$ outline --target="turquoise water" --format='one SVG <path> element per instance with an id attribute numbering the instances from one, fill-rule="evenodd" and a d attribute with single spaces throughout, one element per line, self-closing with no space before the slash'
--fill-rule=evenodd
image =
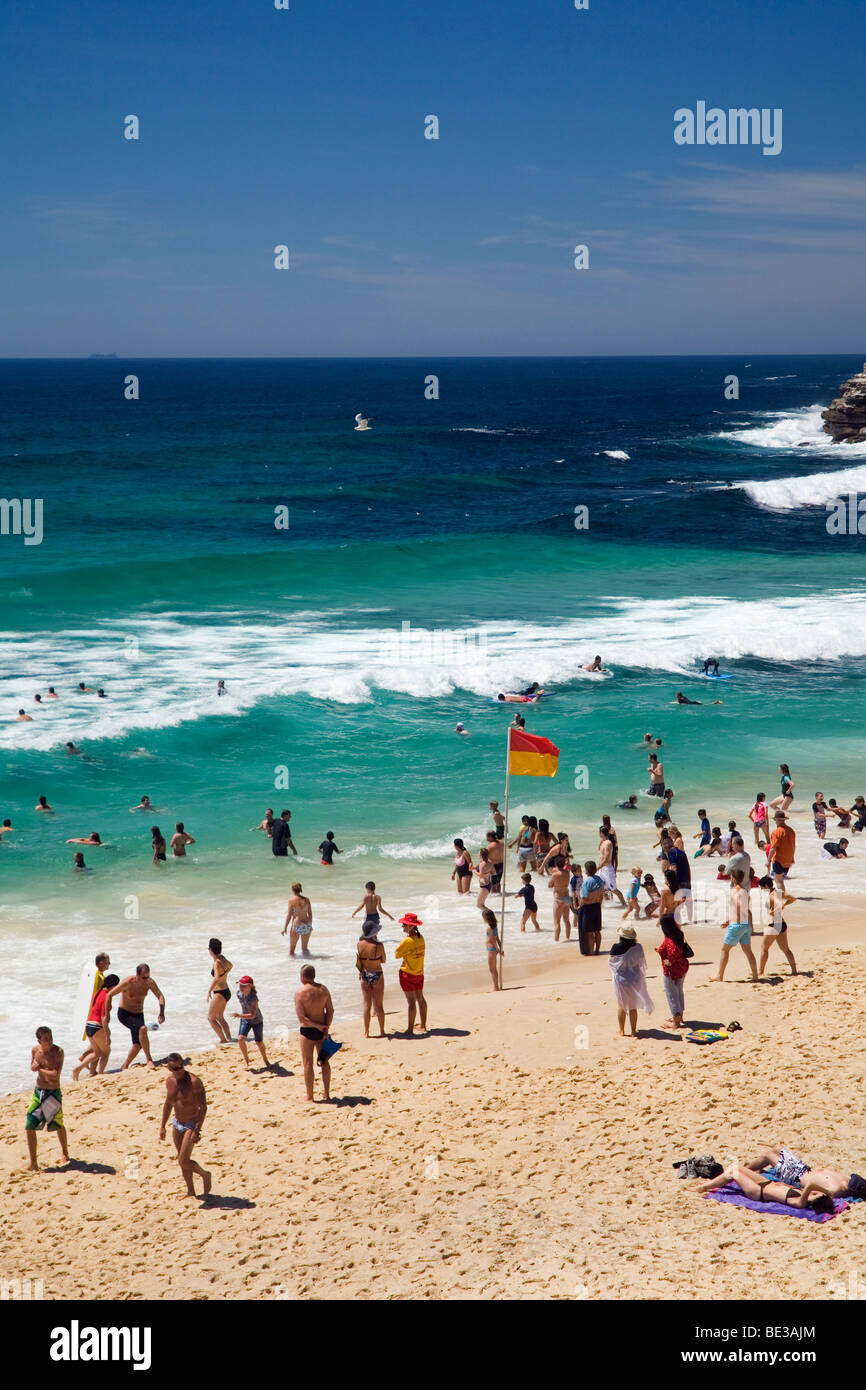
<path id="1" fill-rule="evenodd" d="M 503 796 L 504 735 L 514 709 L 489 702 L 499 690 L 538 679 L 554 696 L 525 710 L 529 730 L 552 737 L 562 751 L 558 778 L 513 788 L 517 810 L 532 809 L 566 826 L 588 857 L 600 814 L 646 783 L 643 732 L 664 736 L 666 775 L 684 809 L 776 792 L 778 761 L 789 761 L 800 786 L 845 799 L 862 789 L 860 726 L 866 610 L 860 538 L 826 534 L 826 501 L 866 485 L 866 449 L 835 449 L 820 433 L 819 408 L 858 364 L 843 358 L 593 361 L 0 363 L 0 413 L 6 495 L 44 499 L 44 539 L 38 547 L 0 536 L 2 809 L 16 828 L 1 847 L 0 963 L 37 1022 L 70 1027 L 67 973 L 104 945 L 124 973 L 145 957 L 171 1002 L 165 1040 L 187 1047 L 210 1041 L 202 1019 L 210 933 L 221 935 L 236 966 L 268 976 L 263 1005 L 269 1027 L 287 1022 L 293 978 L 279 934 L 288 884 L 297 871 L 318 909 L 313 945 L 344 1012 L 357 1007 L 349 913 L 372 875 L 392 909 L 426 911 L 437 970 L 478 957 L 477 914 L 449 886 L 451 837 L 484 835 L 488 799 Z M 150 865 L 150 817 L 128 812 L 145 792 L 165 833 L 180 819 L 196 838 L 188 864 Z M 254 826 L 267 806 L 291 806 L 301 865 L 276 861 Z M 0 1019 L 0 1085 L 24 1080 L 27 1051 L 9 1016 Z M 84 851 L 91 873 L 73 874 L 66 838 L 96 829 L 112 848 Z M 715 653 L 735 678 L 718 686 L 695 678 L 695 662 Z M 330 875 L 319 866 L 316 846 L 330 828 L 345 852 Z M 599 651 L 616 673 L 613 681 L 592 683 L 579 668 Z M 141 401 L 123 401 L 123 376 L 140 374 Z M 740 372 L 741 401 L 724 401 L 723 377 Z M 722 706 L 674 708 L 675 690 Z M 441 400 L 423 400 L 427 373 L 439 372 Z M 78 680 L 106 688 L 108 699 L 74 694 Z M 52 683 L 62 698 L 39 708 L 31 697 Z M 575 506 L 589 506 L 589 530 L 574 529 Z M 372 417 L 369 433 L 352 430 L 357 409 Z M 40 793 L 56 808 L 51 818 L 33 812 Z M 289 508 L 288 530 L 274 528 L 275 507 Z M 577 767 L 588 769 L 588 789 L 574 788 Z"/>

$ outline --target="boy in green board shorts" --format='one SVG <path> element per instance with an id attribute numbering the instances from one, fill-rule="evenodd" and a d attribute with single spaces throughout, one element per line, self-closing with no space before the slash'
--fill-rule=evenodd
<path id="1" fill-rule="evenodd" d="M 31 1051 L 31 1071 L 36 1072 L 36 1086 L 28 1108 L 25 1124 L 29 1161 L 28 1171 L 37 1171 L 37 1131 L 43 1128 L 57 1133 L 64 1162 L 69 1162 L 67 1137 L 62 1109 L 62 1094 L 60 1088 L 60 1076 L 64 1059 L 64 1051 L 54 1044 L 51 1030 L 47 1026 L 36 1029 L 37 1044 Z"/>

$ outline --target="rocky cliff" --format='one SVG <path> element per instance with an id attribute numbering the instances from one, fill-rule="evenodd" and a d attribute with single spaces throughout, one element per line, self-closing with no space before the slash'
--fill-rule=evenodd
<path id="1" fill-rule="evenodd" d="M 839 389 L 839 394 L 822 414 L 824 431 L 831 435 L 833 442 L 866 442 L 866 363 L 863 370 L 842 384 Z"/>

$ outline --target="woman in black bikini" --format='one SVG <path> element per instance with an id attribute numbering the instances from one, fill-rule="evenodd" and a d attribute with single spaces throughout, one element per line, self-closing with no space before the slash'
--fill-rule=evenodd
<path id="1" fill-rule="evenodd" d="M 166 860 L 166 841 L 158 826 L 155 825 L 151 827 L 153 853 L 152 858 L 152 863 L 163 862 Z"/>
<path id="2" fill-rule="evenodd" d="M 207 996 L 209 1002 L 208 1019 L 221 1044 L 233 1042 L 230 1027 L 224 1017 L 227 1002 L 231 999 L 231 992 L 228 986 L 228 977 L 233 967 L 231 962 L 222 955 L 222 943 L 218 938 L 212 938 L 207 945 L 213 961 L 212 972 L 212 979 Z"/>
<path id="3" fill-rule="evenodd" d="M 369 1038 L 371 1011 L 375 1008 L 380 1030 L 379 1037 L 385 1037 L 384 988 L 383 964 L 386 958 L 385 948 L 377 939 L 377 934 L 380 929 L 379 923 L 365 921 L 357 948 L 356 961 L 363 998 L 363 1010 L 365 1037 Z"/>
<path id="4" fill-rule="evenodd" d="M 802 1187 L 792 1186 L 749 1169 L 736 1163 L 717 1177 L 701 1185 L 698 1191 L 704 1193 L 733 1181 L 748 1199 L 759 1202 L 774 1202 L 800 1209 L 808 1208 L 821 1213 L 831 1213 L 834 1209 L 833 1199 L 827 1187 L 804 1174 Z"/>

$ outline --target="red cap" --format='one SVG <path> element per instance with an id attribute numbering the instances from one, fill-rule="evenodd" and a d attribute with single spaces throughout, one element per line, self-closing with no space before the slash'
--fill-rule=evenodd
<path id="1" fill-rule="evenodd" d="M 252 984 L 254 980 L 249 975 L 245 975 L 240 977 L 238 983 L 241 984 L 247 983 Z"/>

